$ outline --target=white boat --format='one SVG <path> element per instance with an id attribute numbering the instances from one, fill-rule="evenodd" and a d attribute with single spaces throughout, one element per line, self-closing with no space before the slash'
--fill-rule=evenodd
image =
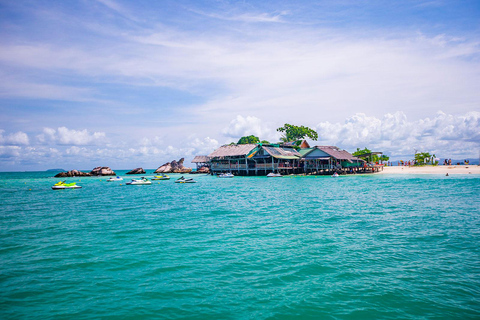
<path id="1" fill-rule="evenodd" d="M 266 176 L 269 177 L 282 177 L 282 175 L 278 173 L 272 173 L 274 172 L 270 173 Z"/>
<path id="2" fill-rule="evenodd" d="M 123 178 L 122 178 L 118 176 L 116 177 L 112 177 L 106 180 L 107 182 L 122 181 L 123 181 Z"/>
<path id="3" fill-rule="evenodd" d="M 333 177 L 339 177 L 339 175 L 336 171 L 332 176 Z"/>
<path id="4" fill-rule="evenodd" d="M 51 187 L 54 190 L 71 189 L 78 189 L 83 187 L 76 185 L 76 183 L 65 183 L 65 181 L 61 181 L 55 184 L 55 185 Z"/>
<path id="5" fill-rule="evenodd" d="M 196 183 L 196 182 L 193 178 L 189 178 L 187 179 L 182 176 L 183 177 L 181 177 L 174 182 L 177 183 Z"/>
<path id="6" fill-rule="evenodd" d="M 223 173 L 217 176 L 220 178 L 232 178 L 235 176 L 231 173 Z"/>
<path id="7" fill-rule="evenodd" d="M 151 183 L 152 182 L 143 177 L 140 179 L 133 179 L 129 182 L 125 183 L 128 185 L 150 185 Z"/>

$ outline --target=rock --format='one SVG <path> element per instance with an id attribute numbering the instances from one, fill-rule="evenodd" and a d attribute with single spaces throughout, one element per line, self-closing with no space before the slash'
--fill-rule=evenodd
<path id="1" fill-rule="evenodd" d="M 90 173 L 91 175 L 96 176 L 115 176 L 116 174 L 111 168 L 107 167 L 95 167 Z"/>
<path id="2" fill-rule="evenodd" d="M 172 162 L 168 162 L 157 168 L 154 173 L 190 173 L 192 170 L 192 168 L 185 167 L 183 164 L 185 158 L 181 158 L 178 162 L 174 160 Z"/>
<path id="3" fill-rule="evenodd" d="M 78 170 L 71 170 L 67 172 L 63 172 L 59 173 L 53 177 L 72 177 L 87 176 L 91 176 L 91 174 L 90 173 L 82 172 Z"/>
<path id="4" fill-rule="evenodd" d="M 127 173 L 125 174 L 144 174 L 146 173 L 144 169 L 142 168 L 138 168 L 134 169 Z"/>
<path id="5" fill-rule="evenodd" d="M 206 174 L 210 173 L 210 171 L 209 167 L 205 166 L 199 168 L 195 171 L 189 172 L 192 174 Z"/>

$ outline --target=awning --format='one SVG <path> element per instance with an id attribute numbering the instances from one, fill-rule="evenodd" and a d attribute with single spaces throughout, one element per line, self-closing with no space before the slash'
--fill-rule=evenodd
<path id="1" fill-rule="evenodd" d="M 329 157 L 307 157 L 309 156 L 305 157 L 304 159 L 311 160 L 328 160 L 331 158 Z"/>
<path id="2" fill-rule="evenodd" d="M 273 155 L 274 158 L 278 159 L 291 160 L 296 160 L 300 158 L 297 156 L 291 156 L 277 155 Z"/>

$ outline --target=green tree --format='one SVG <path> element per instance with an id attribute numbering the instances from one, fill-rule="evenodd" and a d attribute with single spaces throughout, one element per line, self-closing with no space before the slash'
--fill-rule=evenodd
<path id="1" fill-rule="evenodd" d="M 257 137 L 253 135 L 249 135 L 251 136 L 247 136 L 241 137 L 237 143 L 238 144 L 255 144 L 260 143 L 260 139 Z"/>
<path id="2" fill-rule="evenodd" d="M 365 154 L 370 154 L 372 151 L 369 149 L 365 147 L 364 149 L 357 148 L 357 150 L 351 154 L 354 156 L 359 157 L 360 157 Z"/>
<path id="3" fill-rule="evenodd" d="M 357 148 L 357 151 L 353 152 L 352 155 L 363 159 L 367 159 L 367 160 L 372 162 L 387 161 L 389 160 L 389 156 L 385 155 L 381 155 L 380 158 L 378 155 L 374 154 L 373 155 L 371 154 L 372 152 L 371 150 L 365 147 L 364 149 Z"/>
<path id="4" fill-rule="evenodd" d="M 381 155 L 380 157 L 380 161 L 384 162 L 389 160 L 389 156 L 385 155 Z"/>
<path id="5" fill-rule="evenodd" d="M 284 125 L 284 126 L 277 129 L 278 132 L 282 132 L 283 136 L 281 137 L 281 141 L 286 142 L 294 142 L 300 140 L 301 140 L 307 137 L 313 140 L 317 140 L 318 139 L 318 135 L 316 131 L 310 128 L 303 126 L 298 126 L 287 124 Z"/>
<path id="6" fill-rule="evenodd" d="M 419 152 L 421 153 L 416 153 L 415 156 L 416 165 L 420 165 L 429 164 L 432 162 L 432 156 L 434 159 L 435 155 L 430 155 L 430 153 L 426 152 Z"/>

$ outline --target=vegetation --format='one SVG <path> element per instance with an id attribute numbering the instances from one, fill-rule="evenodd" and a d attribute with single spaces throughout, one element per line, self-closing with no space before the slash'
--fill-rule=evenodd
<path id="1" fill-rule="evenodd" d="M 364 149 L 357 148 L 357 151 L 353 152 L 352 155 L 363 159 L 366 159 L 371 162 L 377 162 L 380 160 L 378 156 L 379 155 L 374 155 L 370 154 L 373 152 L 371 150 L 365 147 Z"/>
<path id="2" fill-rule="evenodd" d="M 237 143 L 238 144 L 255 144 L 260 143 L 260 139 L 257 137 L 253 135 L 249 135 L 251 136 L 247 136 L 241 137 Z"/>
<path id="3" fill-rule="evenodd" d="M 283 136 L 281 137 L 281 141 L 286 142 L 298 142 L 298 141 L 306 138 L 307 137 L 313 140 L 317 140 L 318 139 L 318 135 L 316 131 L 310 128 L 303 126 L 298 126 L 287 124 L 284 125 L 284 126 L 277 129 L 278 132 L 282 132 Z"/>
<path id="4" fill-rule="evenodd" d="M 431 154 L 427 152 L 420 152 L 415 154 L 415 165 L 421 165 L 430 164 L 434 164 L 433 161 L 434 161 L 433 159 L 437 156 Z"/>
<path id="5" fill-rule="evenodd" d="M 371 154 L 372 152 L 371 150 L 365 147 L 364 149 L 357 148 L 357 151 L 353 152 L 352 155 L 363 159 L 366 159 L 371 162 L 382 162 L 387 161 L 389 160 L 389 156 L 385 155 L 381 155 L 379 158 L 379 156 L 375 154 Z"/>
<path id="6" fill-rule="evenodd" d="M 389 156 L 385 155 L 381 155 L 380 157 L 380 161 L 383 162 L 388 161 L 389 160 Z"/>
<path id="7" fill-rule="evenodd" d="M 251 136 L 247 136 L 241 137 L 237 143 L 238 144 L 256 144 L 260 143 L 265 144 L 269 144 L 271 143 L 265 140 L 259 141 L 261 140 L 257 137 L 253 135 L 249 135 Z"/>

